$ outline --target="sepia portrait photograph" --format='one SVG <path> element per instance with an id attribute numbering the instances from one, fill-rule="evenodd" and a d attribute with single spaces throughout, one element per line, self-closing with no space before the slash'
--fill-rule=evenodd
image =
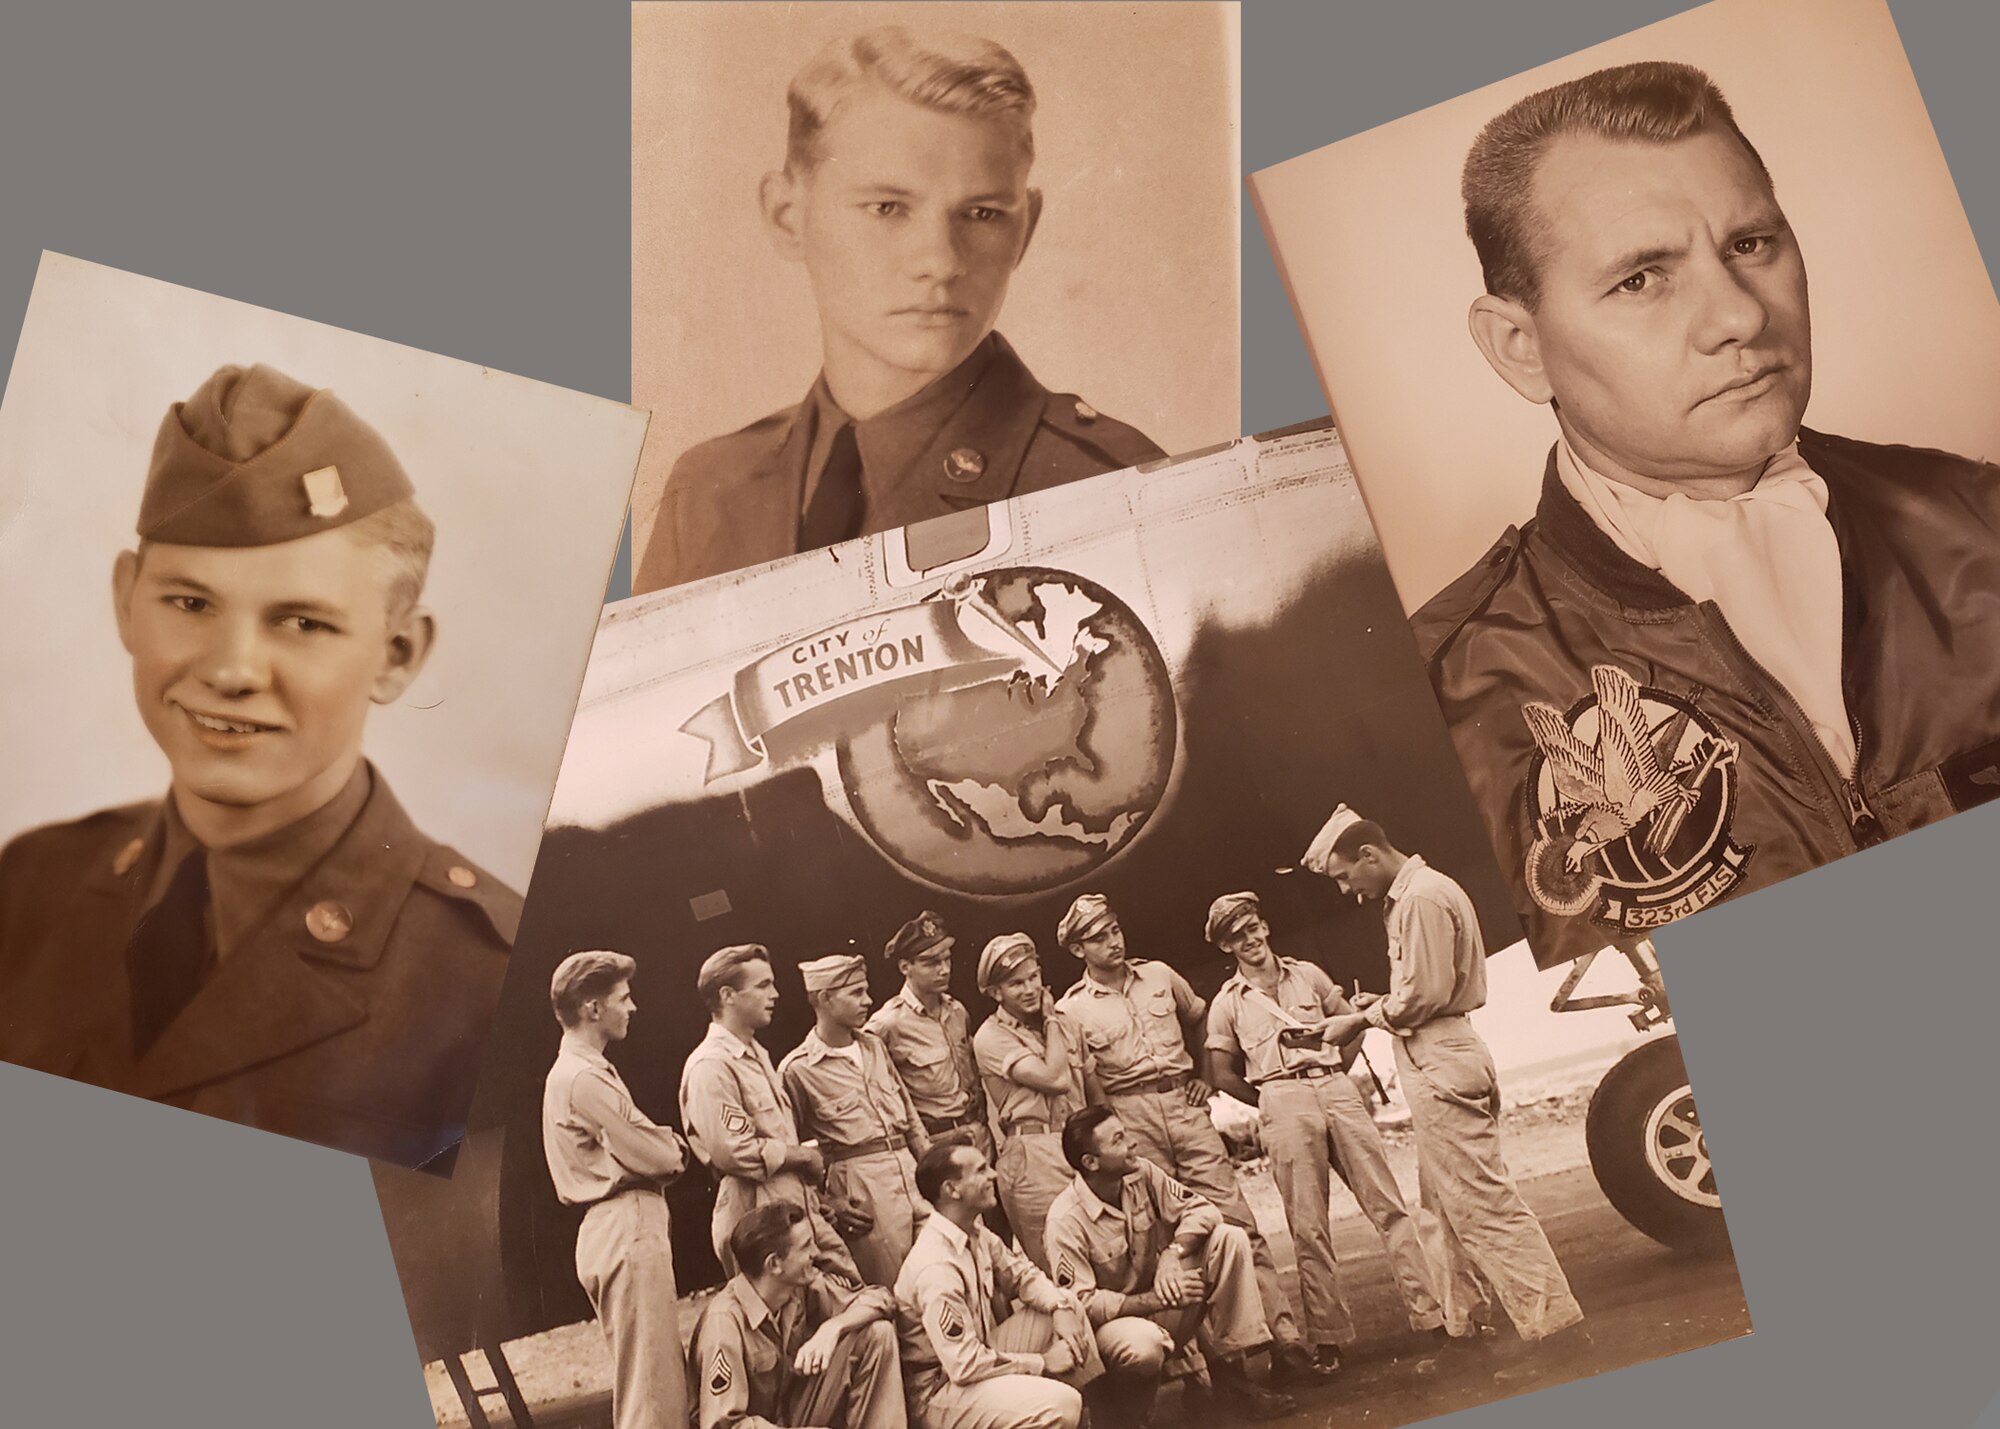
<path id="1" fill-rule="evenodd" d="M 1232 3 L 1067 6 L 992 0 L 987 3 L 642 3 L 632 6 L 632 400 L 654 414 L 631 504 L 634 595 L 1234 439 L 1238 434 L 1239 131 L 1238 7 Z"/>
<path id="2" fill-rule="evenodd" d="M 59 255 L 43 255 L 0 411 L 0 598 L 14 615 L 0 644 L 10 689 L 60 692 L 0 703 L 0 1061 L 0 1077 L 46 1073 L 409 1167 L 433 1161 L 460 1141 L 644 434 L 645 416 L 630 407 Z"/>
<path id="3" fill-rule="evenodd" d="M 1529 953 L 1336 434 L 1324 419 L 1153 466 L 1024 496 L 605 608 L 471 1123 L 450 1181 L 377 1167 L 374 1181 L 440 1426 L 477 1425 L 503 1400 L 514 1423 L 1043 1429 L 1260 1422 L 1404 1424 L 1749 1333 L 1715 1171 L 1657 966 L 1647 954 L 1544 970 Z"/>
<path id="4" fill-rule="evenodd" d="M 1549 964 L 1609 945 L 1629 948 L 1669 923 L 2000 797 L 2000 311 L 2000 304 L 1883 0 L 1721 0 L 1258 173 L 1250 187 L 1473 789 L 1537 955 Z"/>

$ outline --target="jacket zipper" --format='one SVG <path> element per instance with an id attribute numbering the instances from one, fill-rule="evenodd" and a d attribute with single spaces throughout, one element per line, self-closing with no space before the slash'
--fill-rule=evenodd
<path id="1" fill-rule="evenodd" d="M 1721 613 L 1710 601 L 1701 604 L 1711 626 L 1719 628 L 1741 664 L 1758 677 L 1778 702 L 1796 734 L 1801 734 L 1810 754 L 1838 798 L 1847 823 L 1847 832 L 1858 850 L 1882 842 L 1886 836 L 1878 819 L 1868 804 L 1859 786 L 1861 728 L 1850 710 L 1849 718 L 1855 737 L 1855 778 L 1843 777 L 1833 763 L 1796 698 L 1749 653 Z"/>

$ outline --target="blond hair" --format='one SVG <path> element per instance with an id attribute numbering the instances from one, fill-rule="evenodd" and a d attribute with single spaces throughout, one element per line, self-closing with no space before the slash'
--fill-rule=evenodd
<path id="1" fill-rule="evenodd" d="M 978 37 L 954 33 L 932 34 L 919 41 L 907 28 L 891 25 L 829 43 L 793 79 L 787 93 L 790 116 L 785 167 L 796 174 L 809 174 L 820 160 L 819 139 L 847 96 L 862 84 L 872 82 L 907 101 L 945 113 L 993 117 L 1016 125 L 1024 157 L 1033 160 L 1032 118 L 1036 102 L 1033 88 L 1017 59 L 1000 45 Z"/>

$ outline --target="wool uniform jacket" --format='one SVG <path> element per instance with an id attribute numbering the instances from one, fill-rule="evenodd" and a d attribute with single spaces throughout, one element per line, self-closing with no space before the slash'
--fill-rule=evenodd
<path id="1" fill-rule="evenodd" d="M 21 834 L 0 852 L 0 1059 L 406 1166 L 426 1162 L 459 1141 L 522 905 L 517 893 L 415 827 L 376 771 L 371 791 L 354 822 L 273 913 L 224 958 L 144 1054 L 134 1056 L 126 949 L 159 869 L 166 816 L 159 801 L 117 808 Z"/>
<path id="2" fill-rule="evenodd" d="M 1541 966 L 1613 944 L 1629 945 L 1665 923 L 2000 795 L 2000 467 L 1936 451 L 1873 444 L 1801 430 L 1799 452 L 1826 484 L 1844 572 L 1844 694 L 1859 742 L 1851 779 L 1830 760 L 1793 697 L 1750 657 L 1713 602 L 1695 602 L 1660 574 L 1623 554 L 1560 485 L 1551 451 L 1536 518 L 1506 532 L 1479 563 L 1421 608 L 1412 623 L 1460 756 Z"/>

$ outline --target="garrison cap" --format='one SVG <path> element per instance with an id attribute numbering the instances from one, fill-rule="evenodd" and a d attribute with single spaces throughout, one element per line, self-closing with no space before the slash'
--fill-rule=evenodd
<path id="1" fill-rule="evenodd" d="M 839 987 L 855 980 L 865 981 L 865 961 L 859 954 L 835 954 L 799 964 L 807 993 Z"/>
<path id="2" fill-rule="evenodd" d="M 1076 897 L 1057 925 L 1056 936 L 1059 943 L 1066 948 L 1079 941 L 1112 916 L 1108 898 L 1100 893 L 1085 893 Z"/>
<path id="3" fill-rule="evenodd" d="M 900 928 L 884 947 L 885 959 L 892 964 L 918 957 L 939 945 L 950 945 L 956 941 L 946 931 L 939 915 L 929 910 L 925 910 Z"/>
<path id="4" fill-rule="evenodd" d="M 1222 938 L 1231 935 L 1238 926 L 1252 917 L 1261 915 L 1260 900 L 1254 892 L 1244 891 L 1221 895 L 1211 903 L 1206 920 L 1205 935 L 1208 942 L 1218 944 Z"/>
<path id="5" fill-rule="evenodd" d="M 1300 860 L 1309 871 L 1326 876 L 1335 843 L 1348 828 L 1364 820 L 1345 803 L 1341 803 L 1315 836 Z"/>
<path id="6" fill-rule="evenodd" d="M 983 949 L 978 960 L 976 981 L 980 991 L 987 991 L 997 983 L 1011 977 L 1015 970 L 1025 962 L 1033 962 L 1037 956 L 1036 945 L 1030 936 L 1020 931 L 1000 935 L 990 940 Z"/>
<path id="7" fill-rule="evenodd" d="M 176 545 L 227 547 L 270 546 L 346 525 L 413 496 L 415 489 L 385 439 L 328 389 L 316 389 L 261 363 L 252 367 L 224 366 L 211 375 L 188 400 L 174 404 L 163 419 L 155 441 L 136 529 L 142 539 Z"/>

